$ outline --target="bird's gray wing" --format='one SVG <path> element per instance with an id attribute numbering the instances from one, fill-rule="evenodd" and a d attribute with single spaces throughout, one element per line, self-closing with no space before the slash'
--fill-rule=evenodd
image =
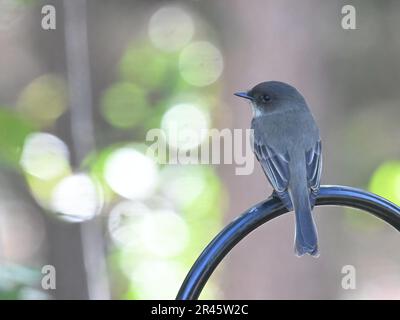
<path id="1" fill-rule="evenodd" d="M 289 181 L 290 176 L 289 167 L 289 157 L 288 153 L 282 154 L 277 152 L 270 146 L 260 139 L 254 136 L 253 146 L 254 152 L 258 161 L 259 161 L 270 183 L 278 196 L 289 210 L 292 210 L 292 205 L 288 191 Z"/>
<path id="2" fill-rule="evenodd" d="M 311 149 L 306 152 L 306 161 L 307 175 L 308 185 L 310 189 L 310 202 L 313 207 L 314 204 L 319 191 L 322 167 L 322 149 L 321 142 L 319 139 Z"/>

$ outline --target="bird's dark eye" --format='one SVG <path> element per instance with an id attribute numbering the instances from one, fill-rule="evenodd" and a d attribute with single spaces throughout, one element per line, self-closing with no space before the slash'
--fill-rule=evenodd
<path id="1" fill-rule="evenodd" d="M 271 100 L 271 97 L 268 95 L 262 95 L 260 98 L 261 102 L 265 103 Z"/>

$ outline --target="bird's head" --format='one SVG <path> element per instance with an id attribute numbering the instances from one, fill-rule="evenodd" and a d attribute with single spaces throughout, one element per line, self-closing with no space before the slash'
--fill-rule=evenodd
<path id="1" fill-rule="evenodd" d="M 279 81 L 269 81 L 260 83 L 248 91 L 235 93 L 235 95 L 249 100 L 253 107 L 255 116 L 264 115 L 271 113 L 292 110 L 306 106 L 304 98 L 297 90 L 297 89 L 290 85 Z"/>

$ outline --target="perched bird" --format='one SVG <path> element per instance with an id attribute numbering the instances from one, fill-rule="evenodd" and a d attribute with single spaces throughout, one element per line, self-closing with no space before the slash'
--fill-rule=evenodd
<path id="1" fill-rule="evenodd" d="M 253 150 L 274 190 L 274 195 L 279 197 L 288 210 L 295 210 L 295 251 L 298 256 L 306 254 L 318 256 L 317 232 L 312 213 L 312 209 L 319 191 L 322 163 L 321 144 L 319 130 L 303 96 L 293 87 L 285 83 L 276 81 L 270 81 L 257 84 L 251 91 L 234 93 L 235 95 L 249 100 L 253 110 L 253 118 L 251 124 L 253 130 Z"/>

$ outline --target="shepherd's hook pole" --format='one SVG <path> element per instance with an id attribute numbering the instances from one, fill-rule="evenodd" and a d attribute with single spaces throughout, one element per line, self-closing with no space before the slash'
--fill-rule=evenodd
<path id="1" fill-rule="evenodd" d="M 180 289 L 176 298 L 178 300 L 193 300 L 197 299 L 210 276 L 222 260 L 235 246 L 240 241 L 248 234 L 263 224 L 275 218 L 288 212 L 279 199 L 271 197 L 251 208 L 232 222 L 221 231 L 204 250 L 194 264 L 185 279 Z M 343 206 L 355 208 L 365 211 L 385 221 L 400 231 L 400 207 L 381 197 L 371 193 L 358 189 L 342 186 L 322 186 L 316 202 L 316 206 L 327 205 Z"/>

